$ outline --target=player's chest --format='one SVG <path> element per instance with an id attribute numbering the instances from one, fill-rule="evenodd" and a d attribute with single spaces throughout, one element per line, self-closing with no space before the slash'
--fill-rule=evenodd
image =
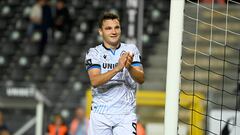
<path id="1" fill-rule="evenodd" d="M 104 63 L 108 62 L 109 63 L 114 63 L 118 62 L 119 58 L 126 52 L 128 51 L 124 50 L 119 50 L 113 51 L 107 50 L 109 51 L 102 51 L 102 53 L 100 53 L 98 60 L 99 58 L 100 62 Z"/>
<path id="2" fill-rule="evenodd" d="M 124 50 L 120 51 L 114 51 L 116 52 L 106 51 L 104 52 L 99 55 L 100 62 L 101 68 L 103 71 L 107 71 L 112 69 L 116 66 L 117 66 L 119 59 L 124 52 L 127 52 Z"/>

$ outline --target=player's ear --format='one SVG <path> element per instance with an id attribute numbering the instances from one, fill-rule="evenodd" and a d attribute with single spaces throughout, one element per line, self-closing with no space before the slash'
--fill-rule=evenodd
<path id="1" fill-rule="evenodd" d="M 99 35 L 102 36 L 102 29 L 100 27 L 98 30 Z"/>

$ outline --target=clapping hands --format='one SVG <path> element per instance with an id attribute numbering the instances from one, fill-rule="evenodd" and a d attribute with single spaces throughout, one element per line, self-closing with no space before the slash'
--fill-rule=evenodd
<path id="1" fill-rule="evenodd" d="M 118 63 L 117 67 L 119 71 L 122 70 L 125 66 L 125 68 L 129 69 L 133 60 L 133 58 L 134 54 L 130 52 L 125 52 L 127 53 L 122 54 L 118 62 Z"/>
<path id="2" fill-rule="evenodd" d="M 133 61 L 133 58 L 134 54 L 130 52 L 127 52 L 127 54 L 126 58 L 127 56 L 125 66 L 128 70 L 129 69 Z"/>

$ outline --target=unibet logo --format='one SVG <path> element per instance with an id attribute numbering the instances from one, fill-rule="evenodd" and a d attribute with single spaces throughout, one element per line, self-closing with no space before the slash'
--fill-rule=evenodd
<path id="1" fill-rule="evenodd" d="M 114 64 L 110 63 L 103 63 L 102 67 L 105 69 L 112 69 L 116 66 L 117 66 L 118 63 Z"/>

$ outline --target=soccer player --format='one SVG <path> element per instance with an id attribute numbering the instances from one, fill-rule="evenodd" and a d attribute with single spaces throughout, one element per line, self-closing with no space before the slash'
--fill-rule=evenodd
<path id="1" fill-rule="evenodd" d="M 92 93 L 93 99 L 92 104 L 89 124 L 88 131 L 88 135 L 136 135 L 136 126 L 137 120 L 135 112 L 136 104 L 135 96 L 137 85 L 137 83 L 142 84 L 144 81 L 144 75 L 143 68 L 141 62 L 141 57 L 139 52 L 137 48 L 134 44 L 127 44 L 120 42 L 121 32 L 120 20 L 118 15 L 108 12 L 103 14 L 99 21 L 99 33 L 103 40 L 103 43 L 93 48 L 90 48 L 86 55 L 85 63 L 89 76 L 92 87 L 93 85 Z"/>

